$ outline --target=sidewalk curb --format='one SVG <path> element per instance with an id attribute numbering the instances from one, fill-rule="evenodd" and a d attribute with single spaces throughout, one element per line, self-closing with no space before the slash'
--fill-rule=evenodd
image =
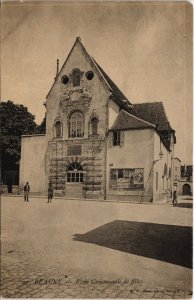
<path id="1" fill-rule="evenodd" d="M 92 201 L 94 202 L 109 203 L 111 202 L 116 203 L 134 204 L 139 205 L 166 205 L 171 204 L 171 200 L 167 200 L 156 202 L 137 202 L 118 200 L 113 200 L 109 199 L 105 200 L 101 199 L 95 199 L 75 198 L 71 198 L 59 197 L 55 196 L 57 197 L 53 197 L 54 202 L 56 200 L 69 201 L 75 200 L 84 202 L 87 201 L 91 202 Z M 1 194 L 0 197 L 5 198 L 23 198 L 23 195 L 20 194 L 20 195 Z M 30 198 L 33 199 L 37 198 L 42 199 L 47 199 L 47 196 L 45 195 L 30 195 Z"/>

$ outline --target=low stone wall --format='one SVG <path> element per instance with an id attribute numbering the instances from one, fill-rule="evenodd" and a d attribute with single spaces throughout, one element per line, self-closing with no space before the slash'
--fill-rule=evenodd
<path id="1" fill-rule="evenodd" d="M 20 190 L 18 185 L 12 185 L 12 192 L 9 194 L 15 194 L 19 195 L 20 194 Z M 8 185 L 0 185 L 0 192 L 1 194 L 5 194 L 9 193 L 8 190 Z"/>
<path id="2" fill-rule="evenodd" d="M 1 183 L 0 188 L 0 192 L 1 194 L 6 193 L 8 193 L 8 186 L 6 185 L 2 185 Z"/>

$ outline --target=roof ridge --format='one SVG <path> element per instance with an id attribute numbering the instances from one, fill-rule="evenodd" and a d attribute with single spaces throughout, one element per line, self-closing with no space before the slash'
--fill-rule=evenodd
<path id="1" fill-rule="evenodd" d="M 163 105 L 163 102 L 161 101 L 155 101 L 151 102 L 146 102 L 136 103 L 132 104 L 135 106 L 136 105 L 143 104 L 147 104 L 160 103 Z"/>
<path id="2" fill-rule="evenodd" d="M 48 93 L 47 92 L 46 100 L 49 95 L 51 91 L 59 76 L 59 75 L 64 67 L 69 57 L 72 52 L 73 48 L 74 48 L 76 43 L 78 42 L 83 46 L 80 40 L 80 38 L 76 38 L 76 39 L 67 56 L 59 71 L 57 75 L 55 76 L 54 81 Z"/>

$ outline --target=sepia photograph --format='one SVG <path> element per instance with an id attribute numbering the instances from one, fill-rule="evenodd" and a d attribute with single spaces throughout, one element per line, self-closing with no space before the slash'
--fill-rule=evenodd
<path id="1" fill-rule="evenodd" d="M 193 126 L 193 5 L 187 1 L 8 1 L 1 2 L 1 100 L 0 104 L 1 148 L 0 196 L 1 206 L 1 298 L 21 298 L 106 299 L 191 299 L 193 291 L 193 228 Z"/>

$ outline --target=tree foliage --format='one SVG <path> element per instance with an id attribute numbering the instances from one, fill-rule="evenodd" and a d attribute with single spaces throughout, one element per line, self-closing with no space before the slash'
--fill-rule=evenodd
<path id="1" fill-rule="evenodd" d="M 41 124 L 37 126 L 36 130 L 36 134 L 45 134 L 46 132 L 46 114 Z"/>
<path id="2" fill-rule="evenodd" d="M 36 130 L 37 126 L 34 120 L 35 118 L 28 110 L 27 108 L 21 105 L 14 104 L 11 100 L 6 102 L 0 102 L 0 118 L 1 134 L 0 138 L 1 152 L 1 164 L 2 170 L 8 169 L 13 169 L 17 168 L 17 164 L 20 159 L 21 145 L 21 136 L 27 134 L 34 134 Z"/>

